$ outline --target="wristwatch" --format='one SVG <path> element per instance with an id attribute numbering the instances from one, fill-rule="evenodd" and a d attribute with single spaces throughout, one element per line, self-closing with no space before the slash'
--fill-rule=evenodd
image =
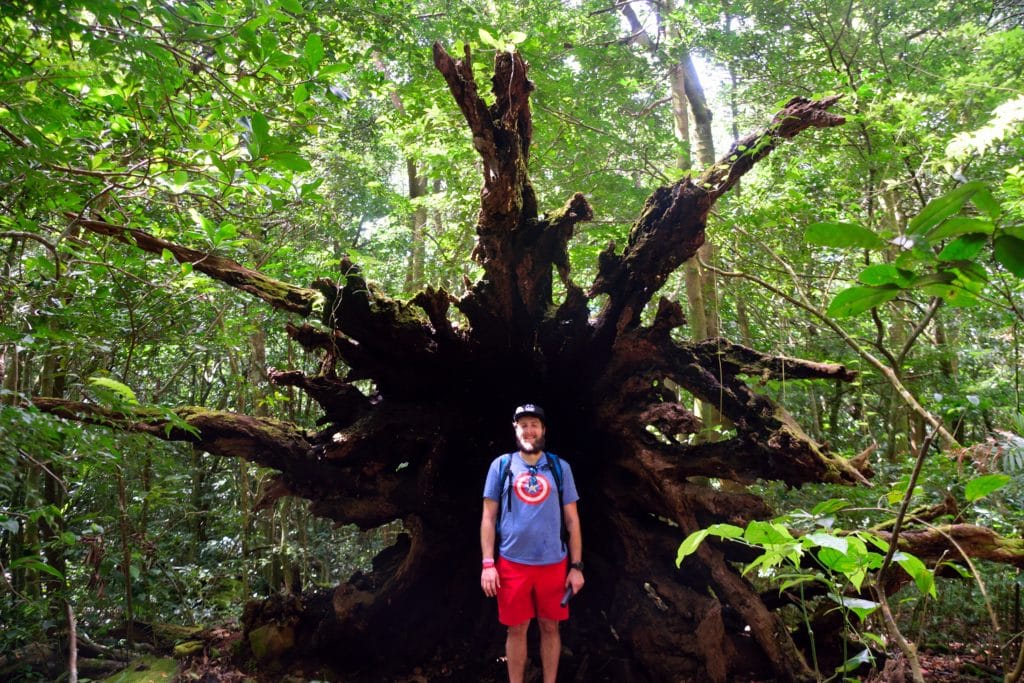
<path id="1" fill-rule="evenodd" d="M 576 562 L 569 565 L 570 569 L 576 569 L 582 573 L 584 570 L 584 564 L 581 560 L 580 562 Z"/>

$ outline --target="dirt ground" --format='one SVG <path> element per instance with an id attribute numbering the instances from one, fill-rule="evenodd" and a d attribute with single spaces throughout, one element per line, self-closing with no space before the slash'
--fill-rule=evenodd
<path id="1" fill-rule="evenodd" d="M 434 681 L 497 683 L 505 681 L 504 664 L 499 656 L 487 656 L 485 662 L 427 662 L 409 672 L 368 671 L 358 674 L 339 675 L 317 664 L 307 663 L 294 664 L 285 670 L 269 671 L 248 670 L 241 667 L 235 655 L 239 648 L 241 635 L 238 630 L 227 627 L 207 631 L 206 646 L 202 653 L 183 661 L 176 681 L 211 683 L 294 683 L 318 681 L 341 681 L 345 683 L 430 683 Z M 1001 665 L 998 655 L 981 647 L 963 643 L 951 643 L 947 653 L 921 652 L 920 659 L 926 681 L 937 683 L 993 682 L 1002 680 Z M 898 676 L 882 676 L 876 671 L 873 676 L 854 677 L 854 680 L 894 683 L 903 679 Z M 529 667 L 527 680 L 531 683 L 540 681 L 540 666 L 535 660 Z"/>

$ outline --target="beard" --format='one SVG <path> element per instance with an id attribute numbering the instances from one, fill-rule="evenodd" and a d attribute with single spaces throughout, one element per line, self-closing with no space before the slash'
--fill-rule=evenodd
<path id="1" fill-rule="evenodd" d="M 516 441 L 520 451 L 523 453 L 531 455 L 542 451 L 545 445 L 545 439 L 543 434 L 535 439 L 532 443 L 523 441 L 523 440 L 517 437 Z"/>

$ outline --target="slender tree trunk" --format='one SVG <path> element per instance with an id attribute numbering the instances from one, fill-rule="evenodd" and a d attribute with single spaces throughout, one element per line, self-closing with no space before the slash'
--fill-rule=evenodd
<path id="1" fill-rule="evenodd" d="M 131 570 L 132 564 L 132 549 L 131 540 L 132 532 L 128 507 L 128 493 L 124 470 L 119 464 L 115 473 L 118 497 L 119 528 L 121 543 L 121 562 L 124 581 L 124 602 L 126 637 L 126 641 L 129 648 L 133 647 L 135 642 L 134 623 L 134 610 L 133 579 Z"/>
<path id="2" fill-rule="evenodd" d="M 410 199 L 414 204 L 410 219 L 411 235 L 411 243 L 407 266 L 405 282 L 405 292 L 414 293 L 422 289 L 424 282 L 425 242 L 425 233 L 427 222 L 427 208 L 416 200 L 427 196 L 428 179 L 418 174 L 415 161 L 409 158 L 406 163 Z"/>
<path id="3" fill-rule="evenodd" d="M 191 484 L 190 501 L 191 514 L 189 527 L 191 531 L 192 539 L 190 550 L 191 559 L 196 559 L 207 540 L 206 527 L 209 511 L 209 507 L 205 500 L 205 485 L 207 472 L 201 450 L 198 446 L 193 445 L 190 451 Z"/>

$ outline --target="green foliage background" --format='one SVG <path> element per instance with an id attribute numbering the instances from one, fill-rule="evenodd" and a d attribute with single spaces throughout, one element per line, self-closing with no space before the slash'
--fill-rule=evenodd
<path id="1" fill-rule="evenodd" d="M 293 501 L 254 516 L 249 511 L 265 473 L 178 446 L 66 424 L 23 407 L 33 395 L 163 406 L 193 404 L 282 417 L 312 427 L 318 414 L 305 396 L 267 386 L 265 367 L 313 369 L 313 363 L 280 332 L 289 315 L 272 311 L 175 263 L 81 231 L 74 216 L 96 216 L 227 257 L 299 285 L 337 275 L 344 253 L 392 294 L 410 294 L 412 253 L 424 251 L 423 280 L 458 294 L 478 273 L 469 258 L 481 178 L 466 130 L 429 55 L 434 40 L 456 54 L 467 40 L 482 84 L 495 48 L 523 52 L 536 85 L 531 169 L 542 207 L 555 208 L 576 190 L 585 193 L 597 212 L 570 245 L 575 280 L 586 285 L 607 242 L 622 242 L 646 195 L 679 173 L 669 102 L 668 70 L 684 50 L 699 58 L 713 104 L 719 157 L 735 136 L 761 126 L 789 97 L 839 93 L 846 126 L 806 136 L 773 154 L 719 209 L 708 229 L 719 270 L 760 278 L 719 277 L 714 301 L 726 336 L 764 351 L 847 364 L 863 373 L 852 386 L 769 380 L 760 387 L 789 408 L 812 435 L 850 457 L 875 444 L 876 490 L 788 492 L 759 486 L 784 511 L 840 495 L 869 511 L 845 520 L 855 528 L 885 515 L 926 429 L 856 346 L 881 359 L 928 411 L 941 418 L 962 446 L 929 461 L 919 495 L 922 504 L 955 495 L 978 473 L 1005 471 L 1012 480 L 968 515 L 1018 536 L 1024 444 L 1021 440 L 1019 336 L 1024 268 L 1024 148 L 1024 28 L 1012 4 L 916 0 L 840 3 L 823 0 L 723 2 L 632 3 L 657 44 L 653 52 L 637 44 L 612 3 L 471 1 L 354 3 L 293 0 L 200 2 L 43 0 L 0 6 L 0 349 L 4 382 L 0 420 L 0 560 L 7 589 L 0 598 L 0 649 L 9 650 L 55 629 L 67 599 L 90 632 L 117 635 L 130 582 L 136 618 L 190 622 L 236 615 L 243 597 L 276 589 L 286 572 L 297 572 L 306 585 L 332 585 L 362 566 L 397 530 L 332 530 Z M 966 187 L 976 190 L 916 242 L 914 218 Z M 409 222 L 420 208 L 429 216 L 422 245 L 414 245 Z M 408 168 L 429 180 L 427 196 L 409 198 Z M 671 279 L 664 293 L 682 298 L 682 279 Z"/>

